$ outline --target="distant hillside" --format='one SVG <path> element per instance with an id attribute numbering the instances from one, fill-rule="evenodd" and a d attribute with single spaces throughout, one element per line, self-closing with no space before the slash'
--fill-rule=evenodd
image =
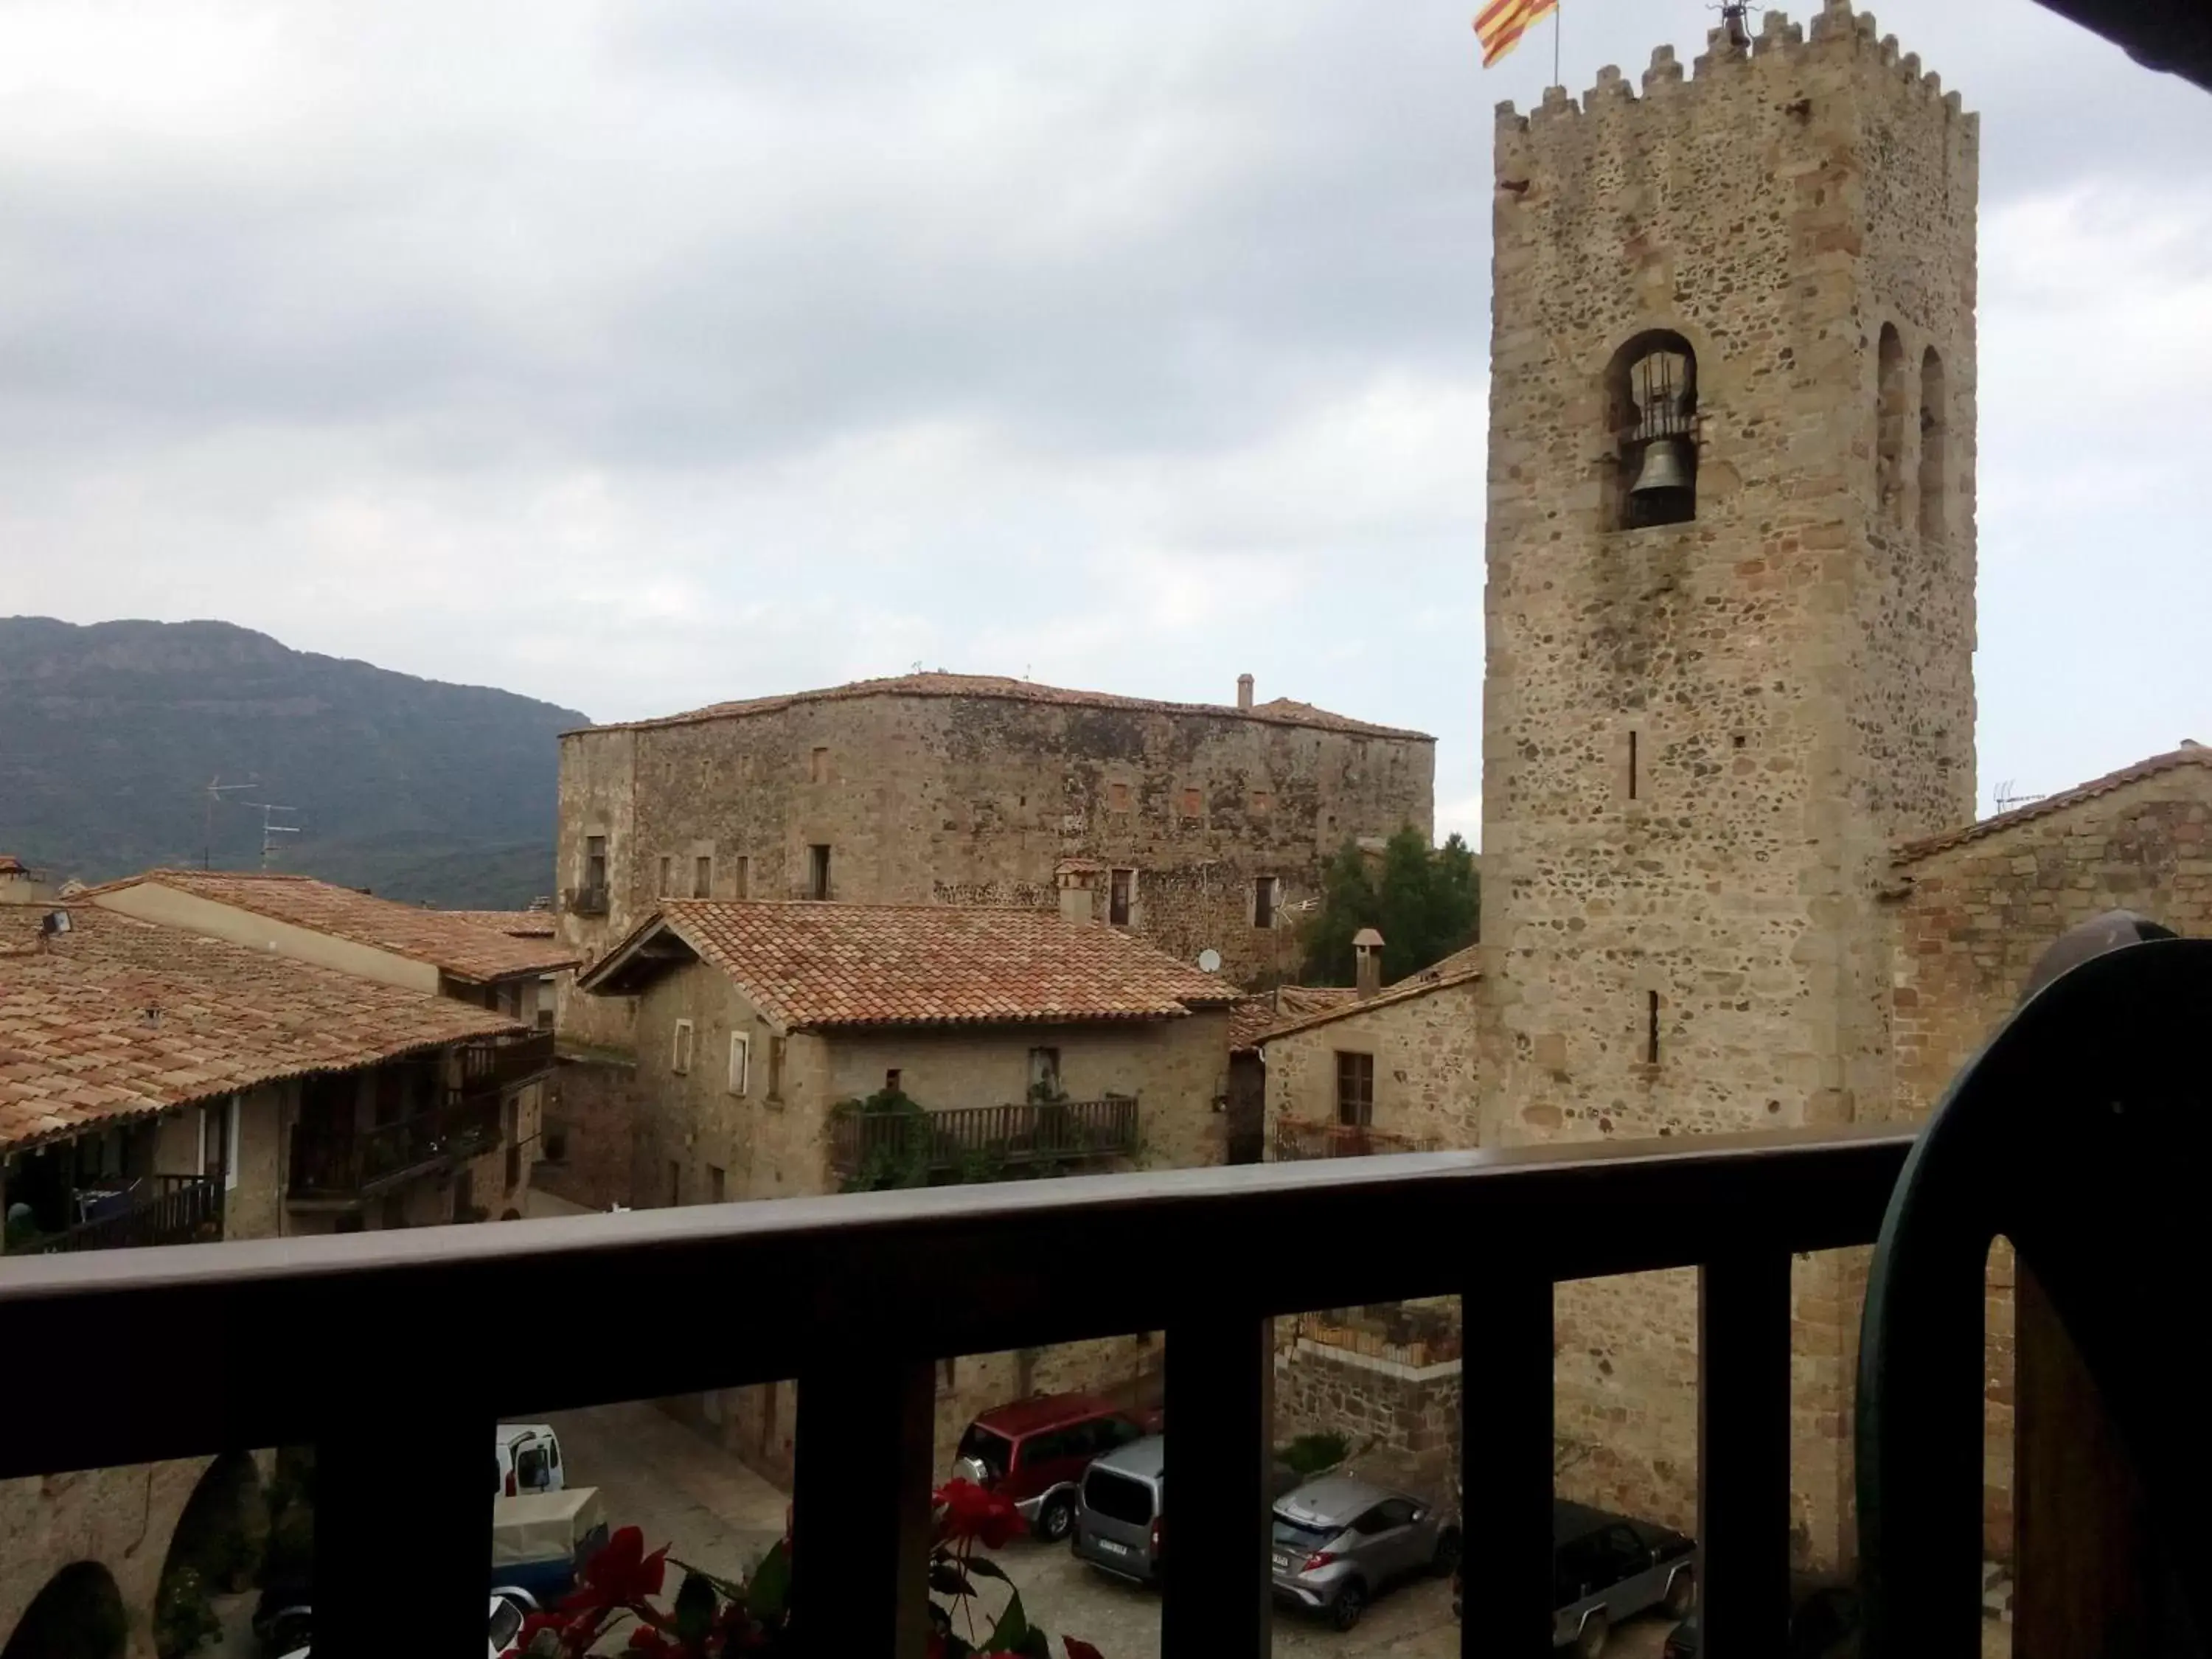
<path id="1" fill-rule="evenodd" d="M 552 891 L 558 732 L 587 723 L 581 714 L 502 691 L 428 681 L 355 661 L 293 651 L 268 636 L 223 623 L 114 622 L 81 627 L 42 617 L 0 618 L 0 852 L 16 853 L 61 878 L 98 881 L 163 863 L 252 868 L 259 863 L 262 815 L 246 802 L 272 802 L 299 808 L 276 865 L 408 900 L 457 907 L 509 908 Z M 255 781 L 210 805 L 208 784 Z"/>

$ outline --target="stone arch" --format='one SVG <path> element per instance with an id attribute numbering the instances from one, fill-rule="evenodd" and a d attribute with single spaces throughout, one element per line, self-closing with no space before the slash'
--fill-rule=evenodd
<path id="1" fill-rule="evenodd" d="M 1905 453 L 1907 397 L 1905 349 L 1896 325 L 1885 322 L 1880 332 L 1877 358 L 1876 418 L 1876 469 L 1877 498 L 1883 520 L 1902 526 L 1905 511 Z"/>
<path id="2" fill-rule="evenodd" d="M 98 1561 L 79 1560 L 63 1567 L 46 1582 L 21 1617 L 0 1652 L 0 1659 L 123 1659 L 128 1650 L 130 1621 L 122 1594 L 110 1570 Z"/>
<path id="3" fill-rule="evenodd" d="M 268 1535 L 268 1508 L 259 1466 L 252 1454 L 232 1451 L 212 1460 L 201 1473 L 170 1534 L 156 1591 L 156 1610 L 175 1607 L 183 1614 L 213 1594 L 240 1592 L 250 1587 L 258 1569 Z"/>
<path id="4" fill-rule="evenodd" d="M 1937 539 L 1946 533 L 1947 503 L 1946 497 L 1947 470 L 1946 434 L 1948 409 L 1946 377 L 1942 359 L 1932 345 L 1925 350 L 1921 365 L 1920 454 L 1918 471 L 1919 528 L 1923 539 Z"/>
<path id="5" fill-rule="evenodd" d="M 1654 328 L 1638 332 L 1615 350 L 1604 376 L 1605 420 L 1612 444 L 1607 528 L 1623 529 L 1686 522 L 1697 517 L 1698 353 L 1685 335 L 1672 328 Z"/>

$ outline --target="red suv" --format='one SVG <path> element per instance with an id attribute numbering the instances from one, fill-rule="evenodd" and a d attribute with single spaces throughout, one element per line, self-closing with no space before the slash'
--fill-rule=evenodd
<path id="1" fill-rule="evenodd" d="M 957 1449 L 953 1474 L 1011 1498 L 1039 1539 L 1056 1542 L 1068 1536 L 1075 1512 L 1078 1481 L 1093 1458 L 1159 1428 L 1159 1413 L 1142 1414 L 1119 1408 L 1092 1395 L 1071 1394 L 1035 1396 L 994 1408 L 978 1417 L 963 1433 Z"/>

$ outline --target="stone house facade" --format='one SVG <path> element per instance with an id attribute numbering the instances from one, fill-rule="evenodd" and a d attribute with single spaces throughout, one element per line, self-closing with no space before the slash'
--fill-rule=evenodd
<path id="1" fill-rule="evenodd" d="M 1502 106 L 1497 120 L 1483 792 L 1482 1145 L 1835 1123 L 1887 1109 L 1890 849 L 1969 819 L 1973 807 L 1975 117 L 1843 0 L 1830 0 L 1803 28 L 1771 12 L 1754 40 L 1717 29 L 1691 75 L 1662 47 L 1637 88 L 1610 67 L 1578 103 L 1556 88 L 1526 117 Z M 1680 1524 L 1691 1520 L 1695 1472 L 1694 1303 L 1689 1275 L 1561 1286 L 1557 1300 L 1559 1431 L 1601 1449 L 1561 1477 L 1562 1491 Z M 1849 1555 L 1849 1349 L 1856 1311 L 1846 1261 L 1798 1264 L 1794 1521 L 1805 1556 Z"/>
<path id="2" fill-rule="evenodd" d="M 1433 738 L 1340 716 L 1285 699 L 1253 702 L 1248 677 L 1236 706 L 1177 704 L 1051 688 L 1008 678 L 928 673 L 722 705 L 665 719 L 571 732 L 562 738 L 557 854 L 564 942 L 589 959 L 623 937 L 665 897 L 1048 907 L 1055 902 L 1055 870 L 1069 858 L 1098 862 L 1110 921 L 1188 963 L 1212 949 L 1230 981 L 1247 984 L 1296 969 L 1291 907 L 1317 892 L 1325 861 L 1348 840 L 1432 826 Z M 628 1049 L 631 1010 L 618 999 L 569 998 L 559 1022 L 565 1043 Z"/>
<path id="3" fill-rule="evenodd" d="M 665 903 L 579 977 L 583 994 L 636 999 L 635 1194 L 647 1205 L 820 1195 L 871 1171 L 865 1154 L 880 1130 L 896 1133 L 915 1154 L 889 1160 L 904 1181 L 939 1181 L 1224 1161 L 1232 987 L 1104 924 L 1045 911 L 954 906 L 676 900 Z M 1089 1389 L 1136 1401 L 1158 1393 L 1160 1347 L 1154 1334 L 945 1360 L 936 1404 L 940 1466 L 975 1413 L 1031 1392 Z M 661 1403 L 775 1480 L 790 1480 L 795 1399 L 789 1382 L 721 1390 Z M 893 1089 L 922 1110 L 918 1122 L 856 1114 L 851 1103 Z"/>

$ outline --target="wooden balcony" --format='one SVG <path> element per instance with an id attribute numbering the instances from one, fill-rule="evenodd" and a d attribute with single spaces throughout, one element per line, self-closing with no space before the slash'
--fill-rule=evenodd
<path id="1" fill-rule="evenodd" d="M 1285 1116 L 1276 1119 L 1273 1159 L 1278 1163 L 1341 1158 L 1361 1158 L 1386 1153 L 1429 1152 L 1439 1149 L 1434 1138 L 1413 1137 L 1376 1129 L 1370 1126 L 1312 1121 Z"/>
<path id="2" fill-rule="evenodd" d="M 303 1123 L 294 1135 L 287 1198 L 294 1206 L 350 1206 L 417 1178 L 440 1173 L 498 1147 L 501 1135 L 499 1093 L 488 1087 L 473 1087 L 471 1091 L 448 1091 L 446 1101 L 432 1110 L 369 1128 L 335 1133 Z"/>
<path id="3" fill-rule="evenodd" d="M 466 1045 L 460 1049 L 464 1093 L 473 1095 L 483 1092 L 503 1092 L 551 1070 L 555 1061 L 555 1039 L 549 1030 L 526 1036 Z"/>
<path id="4" fill-rule="evenodd" d="M 1097 1100 L 950 1109 L 915 1113 L 848 1112 L 832 1120 L 831 1162 L 836 1174 L 849 1177 L 876 1162 L 918 1159 L 933 1176 L 950 1175 L 976 1165 L 1023 1171 L 1042 1165 L 1079 1165 L 1132 1156 L 1139 1142 L 1139 1098 L 1132 1096 Z"/>
<path id="5" fill-rule="evenodd" d="M 141 1177 L 130 1183 L 124 1204 L 45 1238 L 18 1247 L 20 1254 L 47 1254 L 214 1242 L 222 1237 L 223 1212 L 222 1181 L 214 1176 L 155 1176 Z"/>
<path id="6" fill-rule="evenodd" d="M 927 1525 L 931 1437 L 901 1425 L 928 1422 L 940 1358 L 1147 1330 L 1165 1331 L 1178 1443 L 1178 1570 L 1164 1586 L 1161 1649 L 1167 1659 L 1264 1655 L 1271 1617 L 1264 1514 L 1273 1317 L 1308 1309 L 1460 1294 L 1485 1359 L 1465 1373 L 1467 1528 L 1468 1652 L 1543 1652 L 1550 1628 L 1553 1283 L 1568 1278 L 1702 1267 L 1704 1591 L 1708 1644 L 1718 1656 L 1781 1653 L 1789 1555 L 1790 1257 L 1873 1240 L 1914 1136 L 1904 1125 L 1847 1130 L 1316 1161 L 665 1209 L 486 1228 L 436 1228 L 25 1261 L 0 1280 L 0 1340 L 10 1352 L 82 1352 L 124 1328 L 149 1352 L 246 1352 L 281 1330 L 290 1350 L 341 1364 L 95 1369 L 0 1427 L 0 1479 L 283 1443 L 317 1442 L 325 1504 L 318 1515 L 317 1659 L 360 1659 L 387 1650 L 391 1539 L 407 1540 L 407 1646 L 423 1659 L 480 1654 L 489 1502 L 481 1446 L 495 1421 L 549 1410 L 799 1377 L 795 1522 L 801 1556 L 838 1566 L 797 1582 L 798 1614 L 821 1654 L 919 1655 L 921 1612 L 908 1559 Z M 559 1362 L 439 1364 L 435 1388 L 422 1387 L 424 1356 L 474 1352 L 490 1308 L 601 1310 L 599 1339 L 559 1340 Z M 1389 1237 L 1391 1249 L 1310 1250 L 1286 1273 L 1278 1251 L 1224 1248 L 1225 1241 Z M 697 1320 L 699 1285 L 742 1286 L 742 1328 Z M 693 1331 L 697 1340 L 629 1340 L 641 1331 Z"/>

